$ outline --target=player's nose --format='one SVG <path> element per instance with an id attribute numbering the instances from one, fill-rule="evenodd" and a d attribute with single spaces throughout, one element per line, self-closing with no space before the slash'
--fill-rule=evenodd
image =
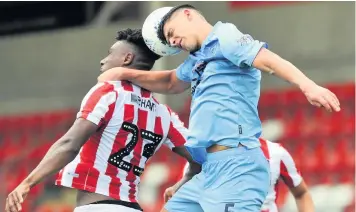
<path id="1" fill-rule="evenodd" d="M 102 59 L 100 62 L 100 66 L 103 66 L 105 63 L 105 59 Z"/>
<path id="2" fill-rule="evenodd" d="M 176 47 L 178 44 L 178 39 L 174 38 L 170 38 L 169 41 L 170 45 L 174 47 Z"/>

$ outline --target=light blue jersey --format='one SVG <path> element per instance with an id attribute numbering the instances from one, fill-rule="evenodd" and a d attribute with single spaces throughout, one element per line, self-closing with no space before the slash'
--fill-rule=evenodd
<path id="1" fill-rule="evenodd" d="M 237 147 L 240 143 L 244 145 L 248 148 L 254 148 L 260 146 L 258 138 L 261 134 L 261 122 L 258 115 L 257 105 L 259 99 L 261 74 L 259 70 L 252 67 L 252 64 L 256 56 L 262 47 L 267 48 L 267 44 L 253 39 L 250 35 L 241 33 L 233 24 L 218 22 L 213 29 L 198 51 L 191 53 L 187 59 L 177 68 L 176 73 L 177 77 L 182 81 L 191 82 L 192 98 L 188 142 L 185 146 L 196 147 L 208 147 L 214 144 L 232 147 Z"/>
<path id="2" fill-rule="evenodd" d="M 192 100 L 188 140 L 186 144 L 187 148 L 195 158 L 199 158 L 202 163 L 202 171 L 191 180 L 180 188 L 167 203 L 164 207 L 170 212 L 214 212 L 219 211 L 240 212 L 259 211 L 268 193 L 270 179 L 268 162 L 261 149 L 259 139 L 261 132 L 261 123 L 258 115 L 257 106 L 259 100 L 261 72 L 251 66 L 260 49 L 268 46 L 264 43 L 254 40 L 251 36 L 242 34 L 233 24 L 218 22 L 202 45 L 200 50 L 190 54 L 186 61 L 176 70 L 177 78 L 187 82 L 191 82 Z M 211 153 L 196 154 L 194 150 L 204 149 L 214 144 L 232 147 L 238 147 Z M 238 148 L 239 142 L 244 145 Z"/>

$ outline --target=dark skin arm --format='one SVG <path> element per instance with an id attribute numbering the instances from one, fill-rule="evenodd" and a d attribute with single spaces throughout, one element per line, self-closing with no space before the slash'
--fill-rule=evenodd
<path id="1" fill-rule="evenodd" d="M 94 134 L 98 128 L 98 126 L 91 122 L 81 118 L 78 118 L 67 132 L 67 133 L 54 143 L 47 152 L 45 156 L 34 170 L 29 174 L 27 178 L 23 180 L 21 184 L 13 191 L 9 194 L 6 200 L 6 205 L 5 212 L 16 212 L 22 210 L 21 205 L 32 187 L 41 182 L 46 178 L 58 172 L 74 159 L 78 154 L 81 148 L 93 133 Z"/>
<path id="2" fill-rule="evenodd" d="M 189 166 L 187 171 L 180 181 L 179 181 L 174 185 L 171 187 L 167 188 L 164 194 L 164 201 L 167 202 L 180 187 L 190 180 L 197 174 L 201 172 L 201 165 L 195 162 L 188 151 L 187 150 L 184 146 L 180 147 L 177 147 L 173 149 L 174 152 L 187 159 L 189 163 Z"/>
<path id="3" fill-rule="evenodd" d="M 195 162 L 193 159 L 191 155 L 184 146 L 179 146 L 181 147 L 175 147 L 173 150 L 175 153 L 185 158 L 189 163 L 189 168 L 187 172 L 181 181 L 186 181 L 179 186 L 179 187 L 189 180 L 195 175 L 201 172 L 201 165 Z"/>
<path id="4" fill-rule="evenodd" d="M 183 92 L 190 87 L 190 83 L 182 81 L 177 78 L 175 70 L 153 71 L 145 71 L 132 69 L 121 67 L 117 67 L 109 70 L 101 74 L 98 78 L 98 82 L 103 82 L 113 80 L 127 80 L 137 85 L 153 92 L 165 94 L 175 94 Z"/>
<path id="5" fill-rule="evenodd" d="M 306 183 L 303 180 L 298 186 L 294 187 L 289 187 L 289 189 L 293 195 L 296 201 L 297 207 L 299 212 L 313 212 L 315 211 L 313 201 L 311 196 L 308 190 Z"/>

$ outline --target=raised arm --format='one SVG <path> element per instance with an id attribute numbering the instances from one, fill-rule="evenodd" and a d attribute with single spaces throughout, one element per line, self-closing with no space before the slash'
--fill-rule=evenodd
<path id="1" fill-rule="evenodd" d="M 105 72 L 98 77 L 98 82 L 121 80 L 126 80 L 131 82 L 153 92 L 165 94 L 175 94 L 184 92 L 190 85 L 190 83 L 183 81 L 178 78 L 176 74 L 176 70 L 154 71 L 147 71 L 132 69 L 122 67 L 118 67 L 109 70 Z"/>
<path id="2" fill-rule="evenodd" d="M 291 63 L 265 48 L 262 48 L 257 55 L 253 63 L 253 66 L 267 73 L 274 74 L 279 77 L 297 86 L 305 95 L 310 103 L 315 106 L 320 107 L 322 106 L 330 112 L 333 111 L 340 111 L 340 104 L 336 95 L 327 89 L 319 86 L 306 76 L 295 66 Z"/>
<path id="3" fill-rule="evenodd" d="M 329 111 L 340 111 L 340 104 L 336 96 L 329 90 L 319 86 L 306 76 L 297 68 L 291 63 L 267 49 L 267 44 L 254 39 L 249 35 L 241 33 L 234 24 L 226 24 L 222 30 L 218 32 L 218 38 L 224 56 L 240 68 L 245 68 L 254 67 L 270 74 L 274 74 L 280 78 L 285 80 L 297 86 L 305 95 L 308 101 L 313 105 L 319 107 L 323 107 Z"/>

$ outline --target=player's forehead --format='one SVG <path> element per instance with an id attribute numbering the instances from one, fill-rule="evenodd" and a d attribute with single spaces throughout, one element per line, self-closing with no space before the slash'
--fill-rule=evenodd
<path id="1" fill-rule="evenodd" d="M 119 40 L 121 41 L 117 41 L 113 44 L 112 45 L 110 48 L 110 50 L 114 50 L 118 49 L 123 46 L 123 41 Z"/>
<path id="2" fill-rule="evenodd" d="M 180 9 L 174 12 L 169 16 L 165 22 L 164 27 L 165 29 L 165 27 L 175 25 L 180 20 L 183 9 Z"/>
<path id="3" fill-rule="evenodd" d="M 177 25 L 178 22 L 179 24 L 179 20 L 180 18 L 176 13 L 180 11 L 177 11 L 171 15 L 170 18 L 167 19 L 163 27 L 163 31 L 166 39 L 168 36 L 169 31 L 173 30 Z"/>
<path id="4" fill-rule="evenodd" d="M 122 40 L 118 41 L 117 41 L 110 47 L 109 52 L 116 52 L 127 51 L 129 48 L 129 46 L 127 42 Z"/>

